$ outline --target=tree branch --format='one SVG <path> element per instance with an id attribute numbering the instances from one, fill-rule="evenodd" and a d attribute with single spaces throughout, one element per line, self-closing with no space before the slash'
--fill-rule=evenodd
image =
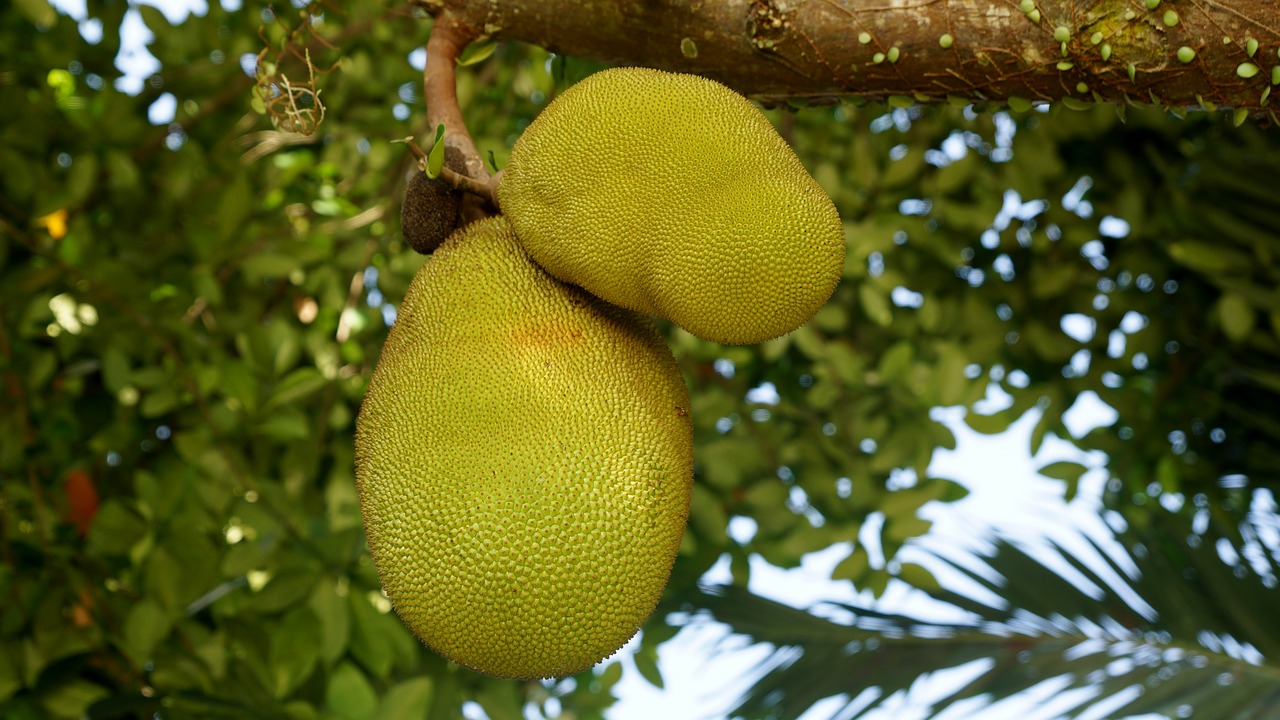
<path id="1" fill-rule="evenodd" d="M 432 132 L 440 125 L 445 127 L 444 143 L 446 148 L 454 148 L 464 158 L 466 174 L 481 181 L 488 179 L 488 172 L 462 117 L 456 96 L 456 61 L 463 49 L 481 34 L 475 27 L 457 19 L 449 10 L 445 9 L 437 15 L 427 43 L 424 73 L 424 95 L 429 126 Z"/>
<path id="2" fill-rule="evenodd" d="M 1195 2 L 1163 2 L 1151 10 L 1143 0 L 912 0 L 890 3 L 883 0 L 720 0 L 716 1 L 648 0 L 584 3 L 567 0 L 410 0 L 453 25 L 482 31 L 485 35 L 529 42 L 559 53 L 625 65 L 641 65 L 708 76 L 766 103 L 831 101 L 850 94 L 878 100 L 900 95 L 925 103 L 954 95 L 972 99 L 1160 104 L 1169 107 L 1231 107 L 1265 111 L 1280 43 L 1280 4 L 1272 0 L 1199 0 Z"/>

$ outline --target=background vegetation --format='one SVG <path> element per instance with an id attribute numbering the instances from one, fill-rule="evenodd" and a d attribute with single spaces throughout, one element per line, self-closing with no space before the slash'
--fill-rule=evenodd
<path id="1" fill-rule="evenodd" d="M 851 718 L 893 701 L 934 670 L 967 667 L 974 675 L 934 700 L 932 712 L 978 713 L 1020 693 L 1051 716 L 1152 712 L 1171 717 L 1275 717 L 1280 711 L 1279 524 L 1280 398 L 1280 144 L 1275 131 L 1216 114 L 967 105 L 846 104 L 770 113 L 838 205 L 849 230 L 847 274 L 831 303 L 796 334 L 754 347 L 723 347 L 668 332 L 692 390 L 698 467 L 689 529 L 668 590 L 631 661 L 648 680 L 662 684 L 655 649 L 685 624 L 717 621 L 777 649 L 735 711 L 745 717 L 794 717 L 832 696 Z M 424 132 L 419 48 L 428 22 L 406 10 L 359 2 L 319 16 L 317 42 L 292 6 L 210 4 L 207 13 L 172 26 L 156 8 L 92 0 L 80 22 L 25 0 L 0 13 L 0 670 L 0 715 L 12 718 L 85 717 L 445 718 L 480 709 L 491 718 L 603 716 L 613 702 L 620 662 L 556 683 L 512 683 L 457 669 L 418 645 L 389 610 L 364 546 L 352 469 L 352 422 L 395 307 L 422 260 L 398 236 L 398 201 L 411 160 L 396 139 Z M 977 556 L 930 552 L 924 506 L 961 499 L 967 487 L 929 472 L 935 453 L 956 443 L 938 408 L 961 408 L 972 429 L 998 434 L 1021 416 L 1036 418 L 1029 453 L 1051 435 L 1106 454 L 1107 481 L 1089 496 L 1123 550 L 1060 549 L 1063 563 L 1049 563 L 1009 538 L 987 535 Z M 555 93 L 599 66 L 505 43 L 489 59 L 461 71 L 460 94 L 473 137 L 500 167 L 522 127 Z M 963 611 L 959 622 L 926 621 L 879 602 L 847 607 L 841 618 L 780 605 L 747 591 L 752 555 L 784 568 L 837 543 L 851 543 L 832 577 L 876 597 L 903 583 Z M 266 44 L 267 82 L 311 82 L 304 63 L 283 48 L 310 48 L 327 117 L 314 137 L 278 130 L 255 107 L 253 61 Z M 121 22 L 128 16 L 146 23 L 161 69 L 133 93 L 117 88 Z M 1073 438 L 1062 414 L 1090 391 L 1119 413 L 1114 423 Z M 1042 469 L 1073 499 L 1086 466 L 1061 461 Z M 703 588 L 698 580 L 727 556 L 733 584 Z M 302 92 L 294 120 L 308 124 L 317 108 Z M 754 534 L 730 537 L 731 518 L 750 518 Z"/>

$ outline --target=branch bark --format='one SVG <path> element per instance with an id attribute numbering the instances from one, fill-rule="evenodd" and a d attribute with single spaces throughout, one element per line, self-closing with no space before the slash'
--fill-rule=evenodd
<path id="1" fill-rule="evenodd" d="M 456 61 L 463 49 L 481 34 L 480 30 L 462 22 L 455 22 L 450 12 L 444 11 L 437 15 L 426 46 L 426 61 L 424 69 L 424 88 L 428 125 L 432 135 L 440 124 L 446 129 L 443 141 L 446 148 L 453 148 L 464 160 L 466 174 L 479 180 L 487 180 L 488 172 L 469 132 L 458 106 L 456 90 Z"/>
<path id="2" fill-rule="evenodd" d="M 1273 81 L 1280 83 L 1280 7 L 1276 0 L 1164 0 L 1151 9 L 1148 0 L 626 0 L 586 3 L 573 0 L 410 0 L 438 17 L 442 12 L 481 35 L 529 42 L 559 53 L 624 65 L 640 65 L 708 76 L 769 105 L 794 100 L 817 104 L 851 94 L 877 100 L 902 95 L 922 103 L 957 96 L 978 100 L 1037 102 L 1130 102 L 1184 108 L 1220 106 L 1266 112 Z"/>
<path id="3" fill-rule="evenodd" d="M 484 30 L 457 19 L 448 9 L 441 9 L 437 14 L 427 42 L 423 81 L 428 123 L 431 132 L 443 124 L 444 129 L 445 165 L 442 169 L 443 176 L 454 188 L 469 191 L 458 209 L 464 225 L 490 214 L 490 209 L 497 206 L 495 190 L 497 179 L 489 174 L 469 132 L 458 105 L 456 87 L 456 61 L 465 47 L 483 34 Z M 410 147 L 423 163 L 426 157 L 420 147 L 410 141 Z M 459 163 L 459 168 L 448 167 Z"/>

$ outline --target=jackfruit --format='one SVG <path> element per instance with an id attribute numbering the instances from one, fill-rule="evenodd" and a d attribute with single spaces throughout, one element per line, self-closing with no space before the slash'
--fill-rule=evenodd
<path id="1" fill-rule="evenodd" d="M 448 236 L 457 224 L 462 195 L 441 178 L 431 178 L 415 163 L 409 175 L 401 207 L 401 221 L 402 233 L 408 245 L 419 254 L 431 254 Z M 465 161 L 460 151 L 453 147 L 446 147 L 444 165 L 458 172 L 464 172 Z"/>
<path id="2" fill-rule="evenodd" d="M 429 254 L 435 251 L 453 230 L 457 221 L 459 201 L 457 193 L 443 179 L 430 177 L 415 167 L 408 180 L 401 208 L 401 224 L 403 236 L 410 247 L 420 254 Z"/>
<path id="3" fill-rule="evenodd" d="M 484 219 L 452 234 L 414 276 L 375 368 L 356 424 L 356 479 L 369 546 L 384 589 L 402 620 L 427 645 L 454 662 L 496 677 L 530 679 L 563 676 L 587 669 L 622 646 L 650 615 L 667 581 L 687 520 L 692 478 L 692 444 L 687 387 L 669 349 L 650 319 L 611 305 L 550 277 L 529 259 L 504 218 Z"/>
<path id="4" fill-rule="evenodd" d="M 568 89 L 540 113 L 515 143 L 497 190 L 500 204 L 530 256 L 551 274 L 614 304 L 670 320 L 694 335 L 721 343 L 748 344 L 779 337 L 801 325 L 829 299 L 843 271 L 844 229 L 834 205 L 765 116 L 746 99 L 721 84 L 702 77 L 637 68 L 600 71 Z"/>

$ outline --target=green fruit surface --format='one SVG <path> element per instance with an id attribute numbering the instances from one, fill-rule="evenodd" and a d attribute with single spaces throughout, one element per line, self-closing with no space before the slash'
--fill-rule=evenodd
<path id="1" fill-rule="evenodd" d="M 498 189 L 501 206 L 530 255 L 550 273 L 614 304 L 671 320 L 694 335 L 722 343 L 756 343 L 785 334 L 807 321 L 829 298 L 842 275 L 845 253 L 843 225 L 833 204 L 761 112 L 746 99 L 722 85 L 702 77 L 636 68 L 604 70 L 567 89 L 534 120 L 515 144 Z"/>
<path id="2" fill-rule="evenodd" d="M 693 476 L 688 393 L 671 353 L 649 319 L 610 305 L 550 277 L 528 259 L 504 218 L 490 218 L 453 233 L 414 277 L 371 379 L 356 427 L 356 466 L 362 514 L 372 554 L 386 592 L 399 616 L 426 644 L 456 663 L 494 676 L 526 679 L 562 676 L 585 670 L 621 647 L 648 618 L 665 586 L 685 525 Z"/>

